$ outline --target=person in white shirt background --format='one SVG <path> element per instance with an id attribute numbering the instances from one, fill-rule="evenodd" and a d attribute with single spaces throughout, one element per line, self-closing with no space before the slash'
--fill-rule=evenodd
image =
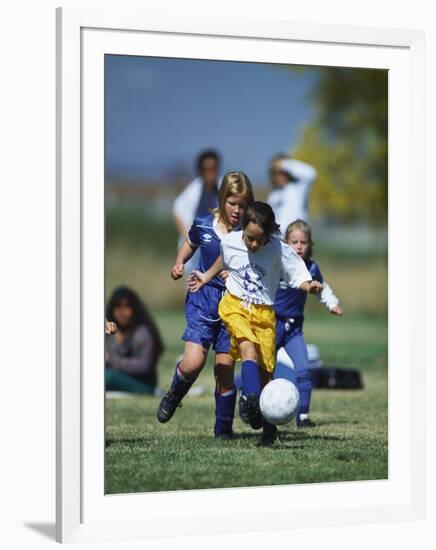
<path id="1" fill-rule="evenodd" d="M 288 224 L 298 219 L 308 221 L 308 203 L 311 189 L 317 174 L 315 168 L 310 165 L 296 159 L 290 158 L 282 154 L 273 158 L 270 163 L 269 171 L 271 184 L 273 188 L 268 197 L 267 202 L 273 209 L 277 222 L 280 226 L 280 230 L 283 238 Z"/>
<path id="2" fill-rule="evenodd" d="M 220 171 L 220 165 L 221 161 L 219 153 L 214 150 L 205 150 L 199 154 L 196 165 L 197 173 L 198 174 L 176 198 L 173 204 L 172 214 L 179 234 L 178 247 L 186 238 L 189 230 L 195 218 L 202 214 L 208 214 L 210 210 L 218 207 L 218 189 L 221 182 Z M 198 264 L 198 253 L 196 252 L 189 262 L 185 266 L 185 272 L 188 276 L 190 272 Z"/>
<path id="3" fill-rule="evenodd" d="M 308 210 L 310 193 L 318 172 L 313 166 L 284 154 L 278 154 L 270 160 L 269 172 L 272 189 L 267 199 L 274 212 L 276 220 L 280 227 L 281 236 L 284 240 L 288 225 L 297 220 L 309 221 L 309 214 Z M 310 362 L 314 365 L 318 365 L 320 361 L 319 351 L 316 345 L 308 343 L 307 350 Z M 294 368 L 294 365 L 282 348 L 278 350 L 278 363 L 287 367 Z"/>

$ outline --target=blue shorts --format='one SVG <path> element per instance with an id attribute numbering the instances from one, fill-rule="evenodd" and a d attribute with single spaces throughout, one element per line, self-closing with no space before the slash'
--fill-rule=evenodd
<path id="1" fill-rule="evenodd" d="M 288 320 L 280 319 L 276 318 L 276 350 L 286 346 L 291 337 L 297 334 L 302 334 L 303 320 L 301 319 L 295 319 L 293 323 Z"/>
<path id="2" fill-rule="evenodd" d="M 219 288 L 209 285 L 205 285 L 199 291 L 194 293 L 188 291 L 185 302 L 185 306 L 186 328 L 181 340 L 199 344 L 208 350 L 211 346 L 216 353 L 228 353 L 230 349 L 230 339 L 227 331 L 218 314 L 218 306 L 222 296 L 223 290 Z"/>

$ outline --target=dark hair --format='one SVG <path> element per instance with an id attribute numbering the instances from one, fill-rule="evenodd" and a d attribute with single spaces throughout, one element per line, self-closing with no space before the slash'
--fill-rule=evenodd
<path id="1" fill-rule="evenodd" d="M 285 160 L 290 158 L 289 154 L 283 153 L 278 153 L 280 154 L 276 154 L 270 161 L 270 165 L 271 164 L 275 161 L 280 161 Z"/>
<path id="2" fill-rule="evenodd" d="M 273 171 L 272 167 L 275 162 L 279 161 L 283 161 L 291 158 L 290 155 L 284 153 L 280 153 L 276 155 L 270 160 L 269 168 L 269 172 L 271 176 L 273 172 Z M 295 179 L 292 174 L 288 173 L 286 170 L 280 169 L 280 171 L 284 173 L 287 177 L 289 181 L 295 181 Z"/>
<path id="3" fill-rule="evenodd" d="M 276 222 L 274 212 L 269 204 L 260 201 L 256 201 L 247 207 L 242 218 L 241 223 L 242 228 L 245 230 L 250 222 L 257 224 L 261 227 L 267 240 L 269 239 L 271 235 L 279 233 L 280 226 Z"/>
<path id="4" fill-rule="evenodd" d="M 213 159 L 215 160 L 217 164 L 219 164 L 221 159 L 219 154 L 217 151 L 210 149 L 212 150 L 205 150 L 198 155 L 197 160 L 197 172 L 200 173 L 202 169 L 203 164 L 206 159 Z"/>
<path id="5" fill-rule="evenodd" d="M 156 360 L 164 350 L 163 342 L 158 328 L 144 304 L 137 294 L 128 287 L 120 286 L 114 290 L 107 304 L 106 311 L 106 320 L 115 322 L 114 315 L 114 309 L 119 306 L 122 302 L 127 302 L 133 311 L 133 319 L 131 324 L 128 328 L 132 332 L 139 326 L 143 325 L 149 330 L 154 346 L 153 355 Z"/>

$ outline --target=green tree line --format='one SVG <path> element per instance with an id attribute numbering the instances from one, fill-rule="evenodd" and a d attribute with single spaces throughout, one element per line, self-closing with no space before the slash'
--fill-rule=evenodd
<path id="1" fill-rule="evenodd" d="M 315 108 L 315 115 L 312 121 L 302 130 L 298 144 L 292 155 L 297 158 L 310 163 L 315 166 L 318 172 L 317 182 L 311 197 L 311 210 L 313 215 L 343 222 L 361 221 L 384 226 L 387 221 L 388 157 L 388 72 L 383 70 L 344 68 L 317 68 L 318 78 L 311 99 Z"/>

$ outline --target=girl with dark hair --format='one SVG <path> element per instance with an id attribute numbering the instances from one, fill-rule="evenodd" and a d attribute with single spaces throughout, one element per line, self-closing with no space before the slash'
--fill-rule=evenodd
<path id="1" fill-rule="evenodd" d="M 185 304 L 186 328 L 182 338 L 185 342 L 183 358 L 177 364 L 169 391 L 162 399 L 157 412 L 158 421 L 164 423 L 169 421 L 205 365 L 210 347 L 215 351 L 215 370 L 216 389 L 215 393 L 216 415 L 214 430 L 214 437 L 225 439 L 231 438 L 236 397 L 236 389 L 234 385 L 234 362 L 229 353 L 230 343 L 229 336 L 218 314 L 218 305 L 225 287 L 224 279 L 218 276 L 211 279 L 201 292 L 195 294 L 188 292 Z M 172 279 L 177 280 L 183 276 L 187 263 L 196 251 L 199 250 L 199 264 L 201 269 L 205 271 L 212 265 L 220 253 L 220 241 L 239 228 L 243 212 L 253 201 L 253 190 L 249 179 L 243 172 L 230 172 L 224 176 L 219 193 L 218 207 L 210 210 L 209 213 L 196 217 L 185 240 L 179 249 L 175 264 L 170 271 Z"/>
<path id="2" fill-rule="evenodd" d="M 116 324 L 117 330 L 115 334 L 107 334 L 105 342 L 105 374 L 106 390 L 125 391 L 125 392 L 153 394 L 157 386 L 157 362 L 164 349 L 161 337 L 158 329 L 142 301 L 134 291 L 126 287 L 119 287 L 114 291 L 107 304 L 106 315 L 107 322 Z"/>
<path id="3" fill-rule="evenodd" d="M 313 282 L 304 262 L 293 249 L 278 239 L 279 226 L 276 224 L 274 214 L 270 206 L 262 202 L 255 202 L 246 209 L 242 221 L 242 231 L 232 232 L 221 239 L 221 254 L 213 265 L 204 273 L 194 270 L 189 286 L 192 292 L 197 292 L 223 269 L 228 271 L 226 282 L 226 292 L 219 305 L 218 312 L 230 335 L 231 342 L 230 355 L 235 360 L 241 360 L 242 390 L 247 397 L 247 412 L 251 427 L 256 430 L 263 427 L 262 444 L 269 445 L 276 439 L 276 428 L 264 420 L 260 412 L 259 401 L 261 390 L 272 377 L 275 366 L 275 328 L 274 299 L 281 279 L 294 288 L 299 288 L 306 292 L 315 293 L 319 291 L 321 286 L 318 282 Z"/>

